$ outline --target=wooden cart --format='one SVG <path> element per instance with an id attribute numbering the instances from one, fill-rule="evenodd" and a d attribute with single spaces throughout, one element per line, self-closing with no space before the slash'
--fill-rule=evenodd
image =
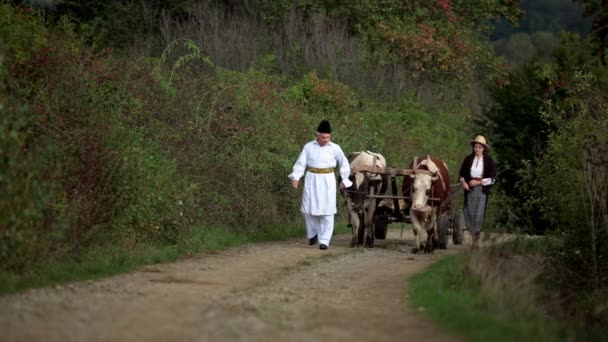
<path id="1" fill-rule="evenodd" d="M 390 194 L 382 193 L 375 195 L 365 195 L 369 198 L 376 198 L 376 208 L 373 219 L 374 237 L 377 239 L 385 239 L 387 235 L 388 225 L 391 223 L 412 223 L 411 219 L 409 215 L 409 211 L 411 204 L 412 193 L 401 194 L 397 183 L 397 178 L 401 178 L 401 182 L 403 182 L 404 177 L 408 177 L 414 173 L 414 169 L 388 167 L 384 168 L 362 168 L 350 171 L 353 172 L 366 172 L 383 175 L 386 179 L 390 188 Z M 463 210 L 454 206 L 454 200 L 456 196 L 461 188 L 461 184 L 451 184 L 447 199 L 442 202 L 437 218 L 436 225 L 438 236 L 436 243 L 436 248 L 446 249 L 448 244 L 448 236 L 452 235 L 452 242 L 456 245 L 462 244 L 464 239 L 464 231 L 466 228 Z M 365 244 L 365 229 L 360 229 L 358 238 L 360 244 Z M 435 198 L 429 198 L 430 204 L 434 203 Z M 416 170 L 417 173 L 430 171 Z"/>

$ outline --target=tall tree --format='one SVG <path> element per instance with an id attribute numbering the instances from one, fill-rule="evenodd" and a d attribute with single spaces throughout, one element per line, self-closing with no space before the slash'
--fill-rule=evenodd
<path id="1" fill-rule="evenodd" d="M 511 195 L 518 195 L 513 185 L 520 180 L 517 170 L 524 167 L 525 160 L 531 160 L 545 142 L 547 138 L 547 126 L 541 116 L 540 109 L 542 105 L 542 100 L 546 87 L 545 82 L 535 76 L 538 72 L 539 64 L 535 61 L 531 61 L 522 67 L 511 72 L 508 78 L 508 86 L 495 85 L 491 90 L 492 96 L 496 104 L 485 113 L 489 123 L 493 146 L 500 154 L 501 182 L 505 184 L 504 190 Z"/>
<path id="2" fill-rule="evenodd" d="M 591 35 L 594 37 L 598 44 L 598 48 L 596 52 L 601 57 L 602 64 L 606 65 L 606 57 L 608 45 L 608 1 L 604 0 L 574 0 L 577 2 L 582 3 L 585 7 L 584 14 L 592 19 L 592 26 Z"/>

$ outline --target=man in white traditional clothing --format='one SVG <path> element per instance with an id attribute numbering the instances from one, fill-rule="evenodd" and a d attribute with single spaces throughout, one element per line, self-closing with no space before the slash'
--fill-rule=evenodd
<path id="1" fill-rule="evenodd" d="M 340 146 L 330 141 L 331 137 L 331 126 L 327 120 L 322 120 L 318 127 L 316 135 L 316 139 L 304 145 L 301 153 L 293 167 L 292 173 L 288 176 L 291 180 L 292 188 L 298 188 L 300 178 L 306 173 L 301 206 L 301 211 L 306 221 L 307 235 L 310 245 L 314 245 L 318 240 L 320 249 L 324 250 L 329 247 L 334 228 L 334 216 L 337 212 L 336 199 L 336 176 L 334 172 L 337 166 L 342 180 L 339 186 L 340 190 L 351 187 L 352 183 L 349 179 L 350 171 L 349 163 Z"/>

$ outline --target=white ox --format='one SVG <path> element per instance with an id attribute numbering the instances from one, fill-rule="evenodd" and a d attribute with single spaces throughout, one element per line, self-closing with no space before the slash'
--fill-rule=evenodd
<path id="1" fill-rule="evenodd" d="M 349 178 L 354 184 L 346 191 L 346 199 L 349 210 L 349 219 L 352 226 L 352 240 L 350 246 L 353 247 L 364 244 L 368 247 L 374 247 L 373 217 L 377 204 L 377 199 L 368 197 L 385 191 L 386 187 L 386 177 L 380 174 L 368 171 L 375 168 L 384 169 L 386 166 L 385 158 L 380 154 L 368 151 L 354 152 L 348 157 L 351 170 L 351 174 Z"/>
<path id="2" fill-rule="evenodd" d="M 414 234 L 416 238 L 416 243 L 413 252 L 418 253 L 422 247 L 420 244 L 420 236 L 422 231 L 426 232 L 427 240 L 423 250 L 428 253 L 434 250 L 433 240 L 437 241 L 438 237 L 436 224 L 438 215 L 446 208 L 442 204 L 449 194 L 449 176 L 447 166 L 443 161 L 437 158 L 427 155 L 419 164 L 417 156 L 411 164 L 409 168 L 413 169 L 413 174 L 409 177 L 410 183 L 404 182 L 404 191 L 411 191 L 412 203 L 409 214 L 413 224 Z"/>

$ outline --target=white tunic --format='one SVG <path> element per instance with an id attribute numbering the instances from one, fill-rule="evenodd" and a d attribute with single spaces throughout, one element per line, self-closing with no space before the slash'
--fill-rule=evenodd
<path id="1" fill-rule="evenodd" d="M 334 168 L 339 164 L 339 172 L 343 182 L 346 187 L 350 187 L 352 183 L 348 178 L 350 174 L 350 167 L 347 159 L 339 145 L 332 142 L 322 146 L 315 140 L 306 144 L 293 167 L 292 173 L 288 177 L 293 180 L 299 180 L 304 175 L 307 166 L 317 168 Z M 334 173 L 320 173 L 306 172 L 301 208 L 301 212 L 317 216 L 326 215 L 333 215 L 337 213 L 336 198 L 336 177 Z"/>

